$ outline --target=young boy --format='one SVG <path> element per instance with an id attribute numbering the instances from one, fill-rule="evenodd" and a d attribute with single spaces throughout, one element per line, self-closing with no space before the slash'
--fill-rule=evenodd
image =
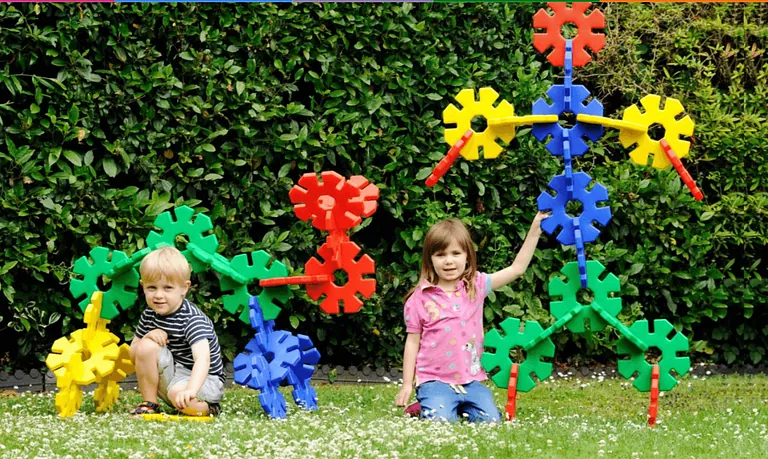
<path id="1" fill-rule="evenodd" d="M 211 320 L 185 297 L 191 284 L 190 279 L 191 270 L 186 258 L 174 247 L 164 247 L 153 251 L 144 258 L 140 266 L 141 284 L 149 307 L 142 312 L 130 350 L 130 356 L 135 366 L 139 389 L 144 401 L 132 411 L 132 415 L 155 413 L 158 409 L 158 396 L 184 414 L 194 416 L 216 415 L 220 412 L 219 402 L 223 394 L 225 375 L 217 336 Z"/>

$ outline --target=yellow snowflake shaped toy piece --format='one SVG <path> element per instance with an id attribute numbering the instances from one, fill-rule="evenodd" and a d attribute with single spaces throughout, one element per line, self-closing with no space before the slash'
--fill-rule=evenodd
<path id="1" fill-rule="evenodd" d="M 496 142 L 497 138 L 508 143 L 515 137 L 515 125 L 499 124 L 491 124 L 490 120 L 514 116 L 514 107 L 504 99 L 496 107 L 494 104 L 500 95 L 490 87 L 479 88 L 479 100 L 476 100 L 474 89 L 463 89 L 454 99 L 461 104 L 462 110 L 450 103 L 443 112 L 443 121 L 447 124 L 455 124 L 456 128 L 445 128 L 445 141 L 450 145 L 454 145 L 467 131 L 472 129 L 471 125 L 474 118 L 479 116 L 485 118 L 488 127 L 481 132 L 473 132 L 472 136 L 465 147 L 461 151 L 461 156 L 468 160 L 479 160 L 479 147 L 483 147 L 483 156 L 487 159 L 495 159 L 504 149 Z"/>
<path id="2" fill-rule="evenodd" d="M 623 115 L 623 120 L 650 128 L 654 124 L 659 124 L 665 129 L 664 137 L 680 159 L 688 154 L 690 147 L 690 142 L 681 139 L 680 136 L 692 136 L 694 127 L 694 123 L 689 116 L 677 119 L 684 111 L 682 104 L 675 98 L 666 98 L 664 108 L 661 110 L 661 97 L 657 95 L 646 95 L 640 102 L 646 112 L 642 114 L 637 106 L 633 105 L 626 109 Z M 636 148 L 630 152 L 630 158 L 636 163 L 644 166 L 648 164 L 648 158 L 649 154 L 653 155 L 652 167 L 659 169 L 663 169 L 671 165 L 658 140 L 651 139 L 647 128 L 644 132 L 621 129 L 619 139 L 623 146 L 626 147 L 637 144 Z"/>
<path id="3" fill-rule="evenodd" d="M 71 416 L 78 410 L 82 400 L 81 386 L 96 383 L 100 384 L 94 395 L 97 411 L 106 411 L 116 401 L 119 394 L 118 382 L 134 371 L 128 352 L 129 348 L 126 344 L 118 347 L 119 338 L 108 331 L 106 326 L 110 321 L 100 318 L 103 296 L 102 292 L 96 291 L 93 295 L 84 315 L 87 328 L 74 331 L 68 339 L 64 336 L 55 342 L 45 364 L 53 371 L 57 378 L 57 386 L 60 390 L 56 398 L 56 409 L 61 417 Z"/>

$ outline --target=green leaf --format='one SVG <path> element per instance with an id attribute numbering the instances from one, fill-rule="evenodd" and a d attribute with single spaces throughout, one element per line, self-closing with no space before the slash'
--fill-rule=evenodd
<path id="1" fill-rule="evenodd" d="M 115 161 L 111 158 L 105 158 L 102 163 L 103 170 L 108 176 L 113 178 L 117 175 L 118 171 Z"/>
<path id="2" fill-rule="evenodd" d="M 237 81 L 239 82 L 236 82 L 236 91 L 238 95 L 241 95 L 245 89 L 245 83 L 241 81 Z"/>
<path id="3" fill-rule="evenodd" d="M 714 212 L 708 211 L 701 214 L 701 221 L 706 221 L 712 218 L 715 214 Z"/>
<path id="4" fill-rule="evenodd" d="M 290 134 L 283 134 L 280 136 L 280 140 L 287 141 L 292 141 L 298 138 L 298 135 L 293 133 L 288 133 Z"/>
<path id="5" fill-rule="evenodd" d="M 431 173 L 433 169 L 432 167 L 426 167 L 421 169 L 420 169 L 415 178 L 418 182 L 419 181 L 426 179 Z"/>
<path id="6" fill-rule="evenodd" d="M 18 261 L 14 260 L 15 261 L 6 262 L 2 268 L 0 270 L 0 275 L 3 275 L 7 273 L 18 264 Z"/>
<path id="7" fill-rule="evenodd" d="M 439 101 L 443 99 L 443 96 L 440 95 L 436 93 L 430 93 L 426 95 L 427 98 L 434 101 Z"/>
<path id="8" fill-rule="evenodd" d="M 209 181 L 219 180 L 219 179 L 223 178 L 223 176 L 219 174 L 213 173 L 209 173 L 204 176 L 204 180 Z"/>
<path id="9" fill-rule="evenodd" d="M 201 145 L 201 148 L 206 151 L 212 153 L 216 151 L 216 149 L 212 144 L 208 143 L 205 143 Z"/>
<path id="10" fill-rule="evenodd" d="M 70 161 L 73 165 L 78 166 L 78 167 L 82 165 L 82 159 L 80 155 L 80 154 L 71 150 L 64 150 L 63 153 L 66 159 Z"/>
<path id="11" fill-rule="evenodd" d="M 76 124 L 79 119 L 79 109 L 76 105 L 72 105 L 68 113 L 68 119 L 71 124 Z"/>
<path id="12" fill-rule="evenodd" d="M 48 165 L 50 166 L 56 163 L 58 160 L 61 154 L 62 150 L 60 147 L 55 147 L 50 150 L 48 157 Z"/>
<path id="13" fill-rule="evenodd" d="M 299 325 L 300 322 L 297 316 L 295 315 L 291 315 L 289 319 L 291 325 L 293 329 L 297 329 Z"/>

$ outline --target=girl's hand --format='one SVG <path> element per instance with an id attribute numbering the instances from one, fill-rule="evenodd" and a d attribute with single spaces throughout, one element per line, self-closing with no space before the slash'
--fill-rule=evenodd
<path id="1" fill-rule="evenodd" d="M 534 218 L 533 223 L 532 221 L 531 229 L 541 231 L 541 222 L 545 219 L 552 215 L 549 211 L 545 212 L 539 211 Z"/>
<path id="2" fill-rule="evenodd" d="M 410 385 L 403 385 L 399 393 L 396 398 L 395 402 L 396 406 L 401 406 L 403 407 L 407 405 L 412 395 L 413 389 Z"/>

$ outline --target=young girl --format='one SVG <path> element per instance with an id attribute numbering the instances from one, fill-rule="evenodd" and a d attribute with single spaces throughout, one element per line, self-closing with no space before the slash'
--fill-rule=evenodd
<path id="1" fill-rule="evenodd" d="M 403 386 L 396 399 L 396 406 L 406 406 L 413 392 L 414 376 L 417 383 L 416 396 L 421 408 L 421 418 L 457 421 L 461 415 L 471 422 L 500 420 L 500 415 L 494 403 L 491 391 L 479 382 L 487 378 L 480 361 L 483 350 L 483 304 L 489 290 L 499 288 L 522 276 L 529 265 L 541 233 L 540 222 L 550 214 L 538 212 L 520 250 L 511 266 L 492 274 L 478 273 L 474 248 L 468 229 L 457 219 L 448 219 L 437 223 L 428 231 L 424 242 L 422 263 L 419 282 L 407 298 L 404 309 L 407 334 L 404 352 L 403 373 Z"/>

